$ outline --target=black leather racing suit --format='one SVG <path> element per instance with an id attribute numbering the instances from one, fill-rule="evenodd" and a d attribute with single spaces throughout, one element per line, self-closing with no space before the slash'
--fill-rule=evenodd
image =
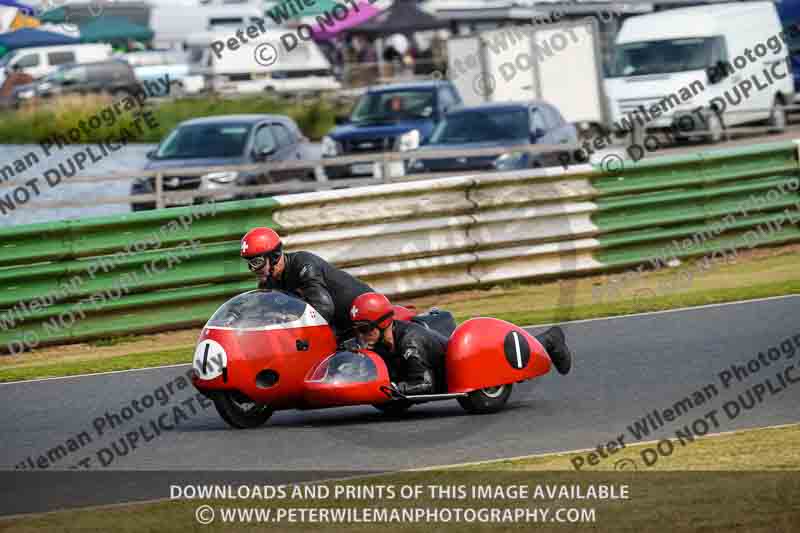
<path id="1" fill-rule="evenodd" d="M 349 313 L 353 300 L 361 294 L 374 291 L 371 287 L 343 271 L 335 267 L 313 253 L 303 251 L 288 253 L 284 253 L 285 266 L 280 279 L 276 281 L 271 278 L 259 284 L 259 289 L 276 289 L 295 294 L 315 308 L 332 326 L 338 337 L 351 328 Z"/>
<path id="2" fill-rule="evenodd" d="M 397 384 L 399 391 L 407 395 L 430 394 L 445 390 L 444 367 L 448 338 L 417 323 L 400 320 L 393 320 L 394 351 L 390 351 L 384 343 L 377 344 L 374 349 L 386 362 L 389 369 L 391 381 Z"/>

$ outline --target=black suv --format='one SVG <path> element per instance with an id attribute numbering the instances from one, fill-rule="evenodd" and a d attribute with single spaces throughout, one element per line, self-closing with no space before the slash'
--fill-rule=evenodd
<path id="1" fill-rule="evenodd" d="M 462 104 L 462 100 L 455 86 L 450 81 L 426 81 L 389 85 L 369 88 L 356 103 L 349 117 L 337 117 L 337 126 L 324 137 L 322 143 L 322 157 L 332 157 L 378 153 L 386 151 L 405 151 L 414 150 L 427 140 L 449 110 Z M 330 180 L 350 176 L 373 175 L 373 163 L 358 163 L 344 166 L 327 166 L 324 171 Z"/>
<path id="2" fill-rule="evenodd" d="M 125 97 L 133 94 L 139 89 L 138 81 L 132 68 L 127 62 L 115 59 L 98 62 L 65 65 L 38 81 L 15 88 L 14 93 L 14 98 L 18 103 L 35 97 L 46 98 L 62 95 L 74 94 L 110 93 L 115 97 Z"/>

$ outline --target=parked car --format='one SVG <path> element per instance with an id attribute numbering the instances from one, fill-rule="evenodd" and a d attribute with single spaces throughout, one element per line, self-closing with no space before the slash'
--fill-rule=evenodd
<path id="1" fill-rule="evenodd" d="M 192 168 L 219 166 L 250 165 L 270 161 L 290 161 L 310 159 L 308 139 L 303 136 L 296 123 L 290 118 L 278 115 L 246 115 L 242 114 L 193 119 L 181 123 L 162 141 L 157 149 L 149 153 L 145 170 Z M 186 205 L 202 202 L 215 192 L 219 192 L 237 186 L 277 183 L 290 180 L 315 180 L 314 170 L 310 168 L 263 171 L 239 171 L 213 172 L 200 176 L 167 176 L 162 183 L 164 192 L 194 191 L 199 194 L 196 198 L 173 203 L 167 206 Z M 155 177 L 135 179 L 131 191 L 132 196 L 155 193 Z M 243 199 L 276 194 L 245 194 L 232 192 L 213 197 L 217 201 Z M 137 211 L 155 208 L 155 202 L 138 202 L 134 200 L 131 205 L 133 211 Z"/>
<path id="2" fill-rule="evenodd" d="M 134 70 L 136 78 L 141 82 L 163 80 L 165 75 L 169 75 L 170 85 L 168 89 L 163 89 L 160 83 L 152 84 L 151 87 L 162 89 L 152 96 L 179 96 L 199 93 L 205 89 L 205 81 L 203 76 L 190 74 L 191 68 L 188 62 L 188 58 L 185 53 L 169 51 L 156 50 L 152 51 L 144 51 L 122 54 L 116 57 L 127 62 Z"/>
<path id="3" fill-rule="evenodd" d="M 396 84 L 371 88 L 360 97 L 348 118 L 337 118 L 338 125 L 322 139 L 322 157 L 331 157 L 377 153 L 388 151 L 407 151 L 416 149 L 423 142 L 429 138 L 448 110 L 463 103 L 461 97 L 453 84 L 448 81 L 428 81 L 416 83 Z M 345 166 L 326 166 L 324 172 L 330 180 L 351 176 L 375 175 L 373 163 L 359 163 Z"/>
<path id="4" fill-rule="evenodd" d="M 473 170 L 509 170 L 559 165 L 559 152 L 534 154 L 513 150 L 514 145 L 578 143 L 578 133 L 574 125 L 567 122 L 555 107 L 543 101 L 535 101 L 528 103 L 494 103 L 457 109 L 448 113 L 432 134 L 430 140 L 417 150 L 418 158 L 408 161 L 408 173 Z M 494 147 L 510 147 L 507 151 L 498 155 L 455 157 L 436 157 L 436 152 L 446 150 L 462 150 Z"/>
<path id="5" fill-rule="evenodd" d="M 75 44 L 69 45 L 48 46 L 24 48 L 13 51 L 4 56 L 0 62 L 0 74 L 3 78 L 0 82 L 0 86 L 5 78 L 12 70 L 16 66 L 35 79 L 39 79 L 55 71 L 61 66 L 74 63 L 87 63 L 101 61 L 111 58 L 112 52 L 111 46 L 107 44 Z"/>
<path id="6" fill-rule="evenodd" d="M 34 83 L 18 86 L 14 91 L 15 100 L 19 103 L 36 97 L 41 98 L 48 98 L 61 95 L 76 94 L 109 93 L 116 98 L 134 94 L 139 88 L 138 82 L 132 69 L 126 62 L 119 60 L 108 60 L 93 63 L 65 65 L 46 77 Z"/>

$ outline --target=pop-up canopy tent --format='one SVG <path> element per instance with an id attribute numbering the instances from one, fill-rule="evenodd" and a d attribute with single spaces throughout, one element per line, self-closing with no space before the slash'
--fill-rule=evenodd
<path id="1" fill-rule="evenodd" d="M 63 6 L 51 9 L 41 14 L 39 18 L 43 23 L 62 24 L 68 22 L 66 8 Z"/>
<path id="2" fill-rule="evenodd" d="M 0 35 L 0 47 L 2 47 L 7 51 L 36 46 L 50 46 L 70 44 L 76 44 L 80 42 L 78 39 L 61 34 L 28 28 L 24 28 L 19 30 L 5 34 Z"/>
<path id="3" fill-rule="evenodd" d="M 449 21 L 439 19 L 420 9 L 415 0 L 395 0 L 392 6 L 371 20 L 348 29 L 347 33 L 359 33 L 377 37 L 399 33 L 404 34 L 409 34 L 419 31 L 426 31 L 450 27 Z"/>
<path id="4" fill-rule="evenodd" d="M 150 22 L 150 6 L 145 2 L 134 0 L 127 0 L 123 2 L 104 0 L 100 2 L 96 0 L 90 2 L 72 2 L 49 10 L 41 14 L 39 18 L 43 23 L 76 25 L 81 26 L 101 17 L 122 17 L 133 23 L 147 27 Z"/>
<path id="5" fill-rule="evenodd" d="M 16 8 L 3 6 L 0 6 L 0 33 L 4 33 L 10 31 L 11 27 L 19 12 Z"/>
<path id="6" fill-rule="evenodd" d="M 359 26 L 374 18 L 381 13 L 381 10 L 375 7 L 367 0 L 362 0 L 354 6 L 349 3 L 347 17 L 340 21 L 331 15 L 331 19 L 334 21 L 334 25 L 325 24 L 318 22 L 314 26 L 313 37 L 318 40 L 326 40 L 334 37 L 345 30 Z"/>
<path id="7" fill-rule="evenodd" d="M 131 22 L 125 18 L 119 17 L 99 17 L 80 26 L 80 40 L 83 42 L 109 42 L 134 40 L 135 41 L 148 41 L 153 38 L 154 32 L 150 29 Z"/>
<path id="8" fill-rule="evenodd" d="M 27 16 L 31 16 L 35 15 L 35 9 L 32 7 L 14 0 L 0 0 L 0 6 L 4 6 L 16 8 L 23 14 Z"/>

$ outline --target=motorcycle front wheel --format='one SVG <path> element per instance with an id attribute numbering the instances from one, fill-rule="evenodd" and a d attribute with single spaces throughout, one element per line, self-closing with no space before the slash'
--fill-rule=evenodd
<path id="1" fill-rule="evenodd" d="M 255 402 L 243 394 L 237 391 L 224 391 L 213 394 L 212 399 L 219 415 L 231 426 L 238 429 L 248 429 L 262 426 L 269 419 L 273 412 L 266 404 L 262 404 Z"/>

